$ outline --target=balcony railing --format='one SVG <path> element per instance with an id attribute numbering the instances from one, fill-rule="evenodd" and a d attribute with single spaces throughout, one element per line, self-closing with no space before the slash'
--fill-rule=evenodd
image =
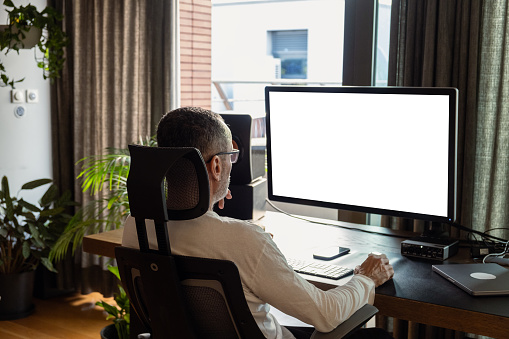
<path id="1" fill-rule="evenodd" d="M 252 111 L 246 113 L 251 113 L 259 115 L 260 106 L 264 101 L 264 91 L 261 89 L 268 85 L 275 85 L 326 86 L 341 86 L 343 82 L 319 81 L 292 79 L 276 79 L 264 81 L 260 80 L 224 80 L 218 79 L 211 81 L 218 95 L 213 95 L 213 105 L 218 103 L 224 105 L 224 110 L 231 111 L 236 111 L 235 103 L 245 103 L 240 110 L 245 113 L 247 111 L 246 108 L 252 106 Z M 249 103 L 253 103 L 253 105 L 249 105 Z"/>

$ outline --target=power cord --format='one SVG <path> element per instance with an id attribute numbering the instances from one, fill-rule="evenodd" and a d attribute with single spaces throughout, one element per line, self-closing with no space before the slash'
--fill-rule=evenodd
<path id="1" fill-rule="evenodd" d="M 503 251 L 499 253 L 493 253 L 486 255 L 483 259 L 483 263 L 486 263 L 486 259 L 489 257 L 494 256 L 503 256 L 507 253 L 508 253 L 509 246 L 509 242 L 508 240 L 505 244 L 505 247 Z"/>
<path id="2" fill-rule="evenodd" d="M 310 219 L 294 215 L 283 210 L 275 205 L 268 199 L 265 200 L 271 207 L 277 211 L 293 218 L 305 221 L 311 223 L 342 228 L 361 232 L 399 238 L 407 238 L 406 236 L 402 236 L 393 234 L 382 233 L 378 232 L 360 229 L 336 224 L 317 221 Z M 505 245 L 505 249 L 502 255 L 507 253 L 509 241 L 492 235 L 471 229 L 465 226 L 461 225 L 457 223 L 453 223 L 450 225 L 467 232 L 475 237 L 477 235 L 481 236 L 481 237 L 485 243 L 485 238 L 491 238 L 493 242 L 501 242 Z M 493 228 L 486 231 L 487 232 L 497 229 L 502 229 L 500 228 Z M 501 254 L 492 253 L 493 256 Z M 486 246 L 491 247 L 490 245 L 486 244 Z"/>
<path id="3" fill-rule="evenodd" d="M 489 238 L 500 241 L 504 243 L 508 241 L 508 240 L 497 237 L 486 233 L 487 232 L 497 229 L 506 229 L 504 228 L 493 228 L 488 230 L 484 232 L 477 231 L 457 223 L 451 223 L 451 226 L 455 227 L 466 232 L 479 235 L 483 237 Z"/>
<path id="4" fill-rule="evenodd" d="M 294 215 L 283 210 L 278 207 L 271 202 L 270 200 L 266 199 L 266 202 L 273 208 L 277 211 L 293 218 L 305 221 L 311 223 L 342 228 L 366 233 L 375 234 L 392 237 L 399 238 L 408 238 L 407 236 L 403 236 L 394 234 L 383 233 L 355 228 L 356 227 L 350 227 L 336 224 L 317 221 L 310 219 L 309 219 Z"/>

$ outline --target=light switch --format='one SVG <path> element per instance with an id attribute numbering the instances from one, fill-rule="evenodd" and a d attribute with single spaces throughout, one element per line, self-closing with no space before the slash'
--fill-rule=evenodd
<path id="1" fill-rule="evenodd" d="M 24 91 L 22 90 L 13 89 L 12 91 L 11 89 L 11 102 L 14 103 L 20 103 L 24 102 Z"/>
<path id="2" fill-rule="evenodd" d="M 34 89 L 28 89 L 30 90 L 26 90 L 26 99 L 27 103 L 37 103 L 39 99 L 38 90 Z"/>

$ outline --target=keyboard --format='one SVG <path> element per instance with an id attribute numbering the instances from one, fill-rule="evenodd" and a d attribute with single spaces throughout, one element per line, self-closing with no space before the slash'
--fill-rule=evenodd
<path id="1" fill-rule="evenodd" d="M 321 277 L 337 280 L 346 276 L 353 274 L 353 269 L 348 268 L 332 264 L 323 263 L 307 260 L 299 259 L 287 258 L 287 262 L 292 268 L 295 272 L 300 273 Z"/>

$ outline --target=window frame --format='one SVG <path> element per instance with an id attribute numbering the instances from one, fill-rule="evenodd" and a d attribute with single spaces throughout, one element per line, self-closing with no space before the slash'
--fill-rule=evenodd
<path id="1" fill-rule="evenodd" d="M 343 86 L 373 86 L 375 83 L 375 79 L 377 40 L 378 0 L 345 0 L 345 16 L 343 62 Z"/>

